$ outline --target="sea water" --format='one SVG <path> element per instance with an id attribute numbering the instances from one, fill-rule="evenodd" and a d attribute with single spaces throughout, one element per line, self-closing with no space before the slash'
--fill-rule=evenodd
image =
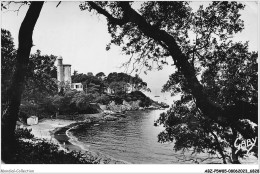
<path id="1" fill-rule="evenodd" d="M 117 121 L 113 121 L 95 124 L 88 124 L 85 126 L 80 126 L 70 130 L 70 132 L 80 143 L 85 145 L 91 151 L 101 152 L 102 154 L 106 154 L 114 158 L 126 161 L 130 163 L 141 164 L 166 164 L 195 163 L 196 157 L 191 156 L 191 152 L 186 152 L 185 155 L 182 151 L 174 152 L 174 143 L 165 143 L 163 144 L 158 142 L 158 134 L 164 130 L 163 126 L 154 126 L 154 122 L 164 110 L 149 110 L 147 111 L 133 111 L 127 112 L 127 117 L 121 119 Z M 199 158 L 203 159 L 208 157 L 207 154 L 200 154 Z"/>

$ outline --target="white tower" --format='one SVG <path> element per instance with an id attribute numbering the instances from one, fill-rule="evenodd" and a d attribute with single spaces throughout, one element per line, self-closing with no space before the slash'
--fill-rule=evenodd
<path id="1" fill-rule="evenodd" d="M 71 65 L 67 64 L 65 65 L 64 63 L 63 67 L 64 75 L 64 82 L 67 84 L 71 85 Z"/>
<path id="2" fill-rule="evenodd" d="M 64 72 L 62 60 L 63 62 L 63 60 L 61 56 L 58 58 L 57 71 L 57 78 L 58 82 L 64 82 Z"/>

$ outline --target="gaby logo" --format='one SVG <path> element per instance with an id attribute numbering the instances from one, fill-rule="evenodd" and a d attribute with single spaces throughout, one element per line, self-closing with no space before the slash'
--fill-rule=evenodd
<path id="1" fill-rule="evenodd" d="M 241 143 L 238 143 L 238 140 L 240 139 L 237 138 L 234 143 L 234 145 L 237 149 L 235 153 L 236 153 L 240 150 L 247 151 L 247 155 L 249 155 L 250 150 L 255 146 L 257 139 L 257 137 L 250 139 L 242 140 Z"/>

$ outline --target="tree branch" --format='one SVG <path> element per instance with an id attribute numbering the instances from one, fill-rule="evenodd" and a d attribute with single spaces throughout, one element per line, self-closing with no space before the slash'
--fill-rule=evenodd
<path id="1" fill-rule="evenodd" d="M 60 5 L 61 1 L 60 0 L 56 6 L 56 8 Z"/>
<path id="2" fill-rule="evenodd" d="M 233 115 L 229 115 L 222 106 L 218 103 L 216 103 L 209 98 L 203 87 L 198 80 L 196 76 L 196 72 L 192 65 L 189 62 L 189 56 L 185 55 L 181 50 L 176 41 L 174 37 L 165 31 L 153 26 L 147 22 L 145 18 L 138 13 L 130 6 L 129 2 L 122 1 L 117 4 L 123 11 L 123 23 L 121 19 L 116 19 L 104 10 L 97 6 L 94 7 L 100 13 L 105 15 L 108 19 L 113 21 L 117 24 L 120 25 L 130 22 L 137 26 L 139 30 L 147 36 L 153 39 L 160 44 L 165 48 L 164 46 L 167 45 L 167 49 L 169 53 L 173 59 L 177 68 L 184 76 L 187 81 L 189 89 L 191 90 L 191 94 L 196 98 L 196 103 L 197 107 L 201 110 L 204 116 L 212 119 L 219 123 L 226 124 L 234 121 L 239 119 L 237 117 L 233 117 Z M 251 116 L 255 117 L 249 120 L 257 120 L 258 114 Z M 97 5 L 90 1 L 91 6 Z M 209 33 L 208 37 L 211 35 Z"/>
<path id="3" fill-rule="evenodd" d="M 226 161 L 225 156 L 222 149 L 218 140 L 218 138 L 213 132 L 210 128 L 209 130 L 210 132 L 213 136 L 216 142 L 218 151 L 222 157 L 223 163 L 226 164 Z"/>
<path id="4" fill-rule="evenodd" d="M 88 4 L 99 13 L 102 14 L 107 17 L 108 20 L 113 23 L 122 26 L 120 25 L 125 25 L 123 24 L 127 23 L 127 21 L 123 19 L 119 19 L 114 17 L 104 9 L 102 8 L 92 1 L 89 1 Z"/>

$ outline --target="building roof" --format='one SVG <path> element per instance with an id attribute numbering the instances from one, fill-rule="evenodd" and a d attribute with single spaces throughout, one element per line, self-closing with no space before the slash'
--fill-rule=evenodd
<path id="1" fill-rule="evenodd" d="M 37 116 L 29 116 L 31 117 L 27 117 L 30 118 L 37 118 Z"/>
<path id="2" fill-rule="evenodd" d="M 71 83 L 74 85 L 83 84 L 81 83 Z"/>

